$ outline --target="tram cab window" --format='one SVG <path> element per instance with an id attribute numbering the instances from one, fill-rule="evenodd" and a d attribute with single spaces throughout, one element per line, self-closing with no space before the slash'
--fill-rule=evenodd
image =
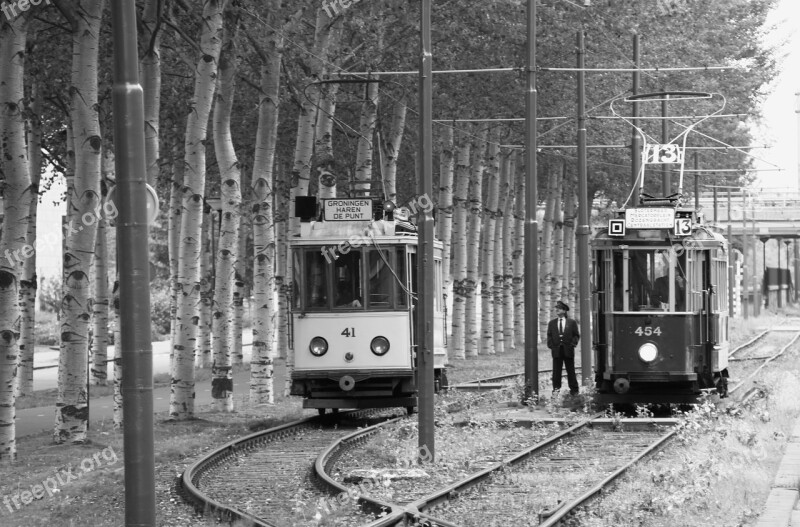
<path id="1" fill-rule="evenodd" d="M 652 248 L 640 249 L 625 249 L 613 252 L 611 285 L 613 289 L 613 310 L 618 311 L 686 311 L 686 300 L 685 255 L 678 255 L 668 248 Z"/>
<path id="2" fill-rule="evenodd" d="M 325 258 L 321 251 L 311 250 L 304 253 L 305 274 L 308 280 L 305 287 L 304 304 L 307 308 L 322 308 L 327 306 L 328 296 L 327 277 L 327 263 Z M 301 272 L 299 266 L 295 266 L 295 273 Z"/>
<path id="3" fill-rule="evenodd" d="M 395 280 L 390 267 L 392 256 L 390 252 L 376 249 L 368 252 L 369 263 L 368 288 L 369 293 L 368 298 L 369 302 L 368 307 L 381 308 L 391 308 L 394 295 L 392 293 Z"/>
<path id="4" fill-rule="evenodd" d="M 334 271 L 334 308 L 359 308 L 363 306 L 363 300 L 362 287 L 360 279 L 361 275 L 362 257 L 361 251 L 354 250 L 340 256 L 335 260 Z"/>

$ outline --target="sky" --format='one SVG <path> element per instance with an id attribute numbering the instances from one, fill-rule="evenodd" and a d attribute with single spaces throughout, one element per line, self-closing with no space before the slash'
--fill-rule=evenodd
<path id="1" fill-rule="evenodd" d="M 765 126 L 757 132 L 760 144 L 772 144 L 774 148 L 753 150 L 753 153 L 765 161 L 757 164 L 762 167 L 773 168 L 767 162 L 782 168 L 781 172 L 771 171 L 759 172 L 757 186 L 768 188 L 780 188 L 794 191 L 798 190 L 798 129 L 800 125 L 796 111 L 798 106 L 796 93 L 800 91 L 800 36 L 797 29 L 800 25 L 800 16 L 793 5 L 798 0 L 779 0 L 778 6 L 770 21 L 778 27 L 768 35 L 768 42 L 774 44 L 786 43 L 787 56 L 781 65 L 781 73 L 774 85 L 774 90 L 762 106 Z"/>

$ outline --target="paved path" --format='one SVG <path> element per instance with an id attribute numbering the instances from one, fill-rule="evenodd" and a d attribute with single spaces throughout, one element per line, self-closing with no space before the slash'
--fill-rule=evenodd
<path id="1" fill-rule="evenodd" d="M 25 436 L 45 431 L 52 432 L 55 420 L 55 405 L 16 411 L 16 435 L 18 439 Z M 113 396 L 91 397 L 91 386 L 90 389 L 90 424 L 99 420 L 113 418 Z M 153 374 L 169 372 L 169 341 L 153 342 Z M 34 370 L 34 390 L 40 390 L 57 387 L 57 368 Z M 167 412 L 169 407 L 170 387 L 166 386 L 153 389 L 154 412 Z M 212 403 L 210 380 L 202 380 L 197 383 L 195 388 L 196 392 L 195 408 Z M 58 352 L 45 347 L 35 351 L 35 367 L 58 363 Z M 249 371 L 234 373 L 234 396 L 249 393 Z M 282 390 L 285 374 L 285 364 L 283 360 L 275 360 L 275 386 L 278 391 Z M 247 341 L 243 345 L 244 362 L 249 362 L 252 343 Z M 113 357 L 113 350 L 109 349 L 109 357 Z"/>

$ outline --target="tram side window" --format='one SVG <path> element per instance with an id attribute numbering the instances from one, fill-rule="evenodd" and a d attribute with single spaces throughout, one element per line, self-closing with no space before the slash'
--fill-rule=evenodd
<path id="1" fill-rule="evenodd" d="M 406 255 L 405 249 L 402 247 L 397 247 L 395 257 L 396 266 L 395 269 L 399 282 L 397 285 L 397 307 L 403 308 L 407 307 L 407 284 Z"/>
<path id="2" fill-rule="evenodd" d="M 363 300 L 362 287 L 360 279 L 361 275 L 362 259 L 361 250 L 352 250 L 346 254 L 342 254 L 335 260 L 334 275 L 334 308 L 359 308 L 363 306 Z"/>
<path id="3" fill-rule="evenodd" d="M 307 250 L 304 255 L 304 271 L 307 278 L 305 285 L 304 304 L 306 308 L 323 308 L 327 306 L 328 294 L 327 284 L 328 280 L 326 269 L 327 269 L 327 263 L 321 251 L 315 250 Z M 295 266 L 295 273 L 300 272 L 300 266 Z"/>
<path id="4" fill-rule="evenodd" d="M 623 280 L 624 276 L 623 271 L 623 252 L 613 252 L 613 311 L 622 311 L 624 308 L 623 303 L 624 287 Z"/>
<path id="5" fill-rule="evenodd" d="M 376 308 L 391 309 L 392 307 L 394 277 L 390 267 L 392 254 L 386 251 L 369 250 L 369 269 L 368 286 L 369 294 L 368 298 L 370 307 Z"/>

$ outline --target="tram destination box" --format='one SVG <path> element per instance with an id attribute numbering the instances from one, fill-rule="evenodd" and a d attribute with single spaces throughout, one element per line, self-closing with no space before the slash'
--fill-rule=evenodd
<path id="1" fill-rule="evenodd" d="M 340 199 L 323 199 L 324 221 L 349 221 L 372 220 L 373 203 L 371 199 Z"/>
<path id="2" fill-rule="evenodd" d="M 675 221 L 675 210 L 671 208 L 646 207 L 644 208 L 633 208 L 625 210 L 625 227 L 628 229 L 672 229 Z"/>

